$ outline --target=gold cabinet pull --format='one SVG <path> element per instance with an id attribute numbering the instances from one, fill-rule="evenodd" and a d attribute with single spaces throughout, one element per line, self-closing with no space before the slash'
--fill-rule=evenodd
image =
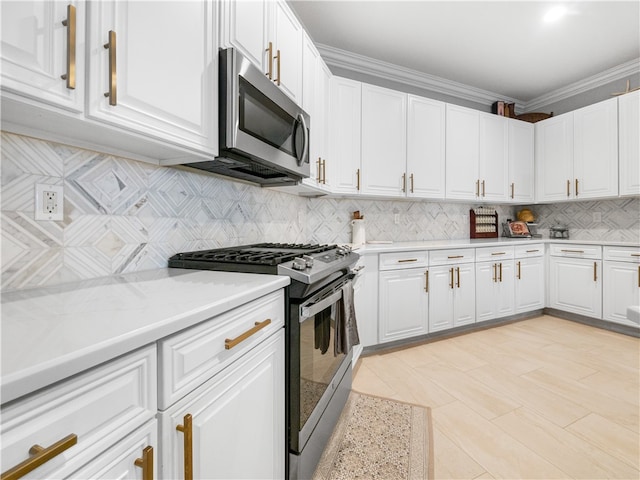
<path id="1" fill-rule="evenodd" d="M 268 66 L 267 71 L 265 74 L 271 81 L 273 78 L 273 43 L 269 41 L 267 49 L 265 50 L 268 54 Z"/>
<path id="2" fill-rule="evenodd" d="M 499 281 L 502 282 L 503 280 L 503 272 L 502 263 L 500 263 L 499 266 Z"/>
<path id="3" fill-rule="evenodd" d="M 561 252 L 568 253 L 574 253 L 583 254 L 586 253 L 582 250 L 576 250 L 562 249 Z"/>
<path id="4" fill-rule="evenodd" d="M 15 480 L 20 478 L 52 459 L 71 447 L 77 444 L 77 434 L 70 434 L 58 441 L 48 447 L 44 448 L 37 444 L 32 446 L 29 451 L 30 457 L 12 468 L 1 474 L 1 480 Z"/>
<path id="5" fill-rule="evenodd" d="M 277 58 L 277 63 L 276 78 L 275 82 L 279 87 L 281 83 L 281 52 L 278 48 L 276 56 L 273 58 Z"/>
<path id="6" fill-rule="evenodd" d="M 458 255 L 454 256 L 448 256 L 448 259 L 453 259 L 464 258 L 464 255 Z"/>
<path id="7" fill-rule="evenodd" d="M 570 195 L 570 186 L 571 184 L 570 180 L 567 180 L 567 197 L 571 196 Z"/>
<path id="8" fill-rule="evenodd" d="M 414 173 L 410 174 L 410 193 L 414 193 Z"/>
<path id="9" fill-rule="evenodd" d="M 451 268 L 450 269 L 450 288 L 453 289 L 454 287 L 454 271 L 453 267 Z"/>
<path id="10" fill-rule="evenodd" d="M 193 453 L 192 430 L 192 414 L 186 414 L 183 418 L 183 425 L 176 425 L 176 430 L 182 432 L 184 435 L 183 446 L 184 444 L 184 480 L 193 480 Z"/>
<path id="11" fill-rule="evenodd" d="M 504 255 L 507 253 L 505 252 L 494 252 L 490 255 L 495 256 Z"/>
<path id="12" fill-rule="evenodd" d="M 539 249 L 534 249 L 530 250 L 526 250 L 526 253 L 534 253 L 539 251 Z"/>
<path id="13" fill-rule="evenodd" d="M 493 280 L 495 284 L 497 281 L 497 264 L 494 263 L 493 266 Z"/>
<path id="14" fill-rule="evenodd" d="M 406 173 L 403 173 L 402 178 L 402 192 L 405 193 L 406 193 Z"/>
<path id="15" fill-rule="evenodd" d="M 360 189 L 360 169 L 358 168 L 356 172 L 357 182 L 357 191 L 361 190 Z"/>
<path id="16" fill-rule="evenodd" d="M 396 262 L 400 263 L 415 262 L 419 259 L 415 258 L 411 258 L 413 259 L 401 259 Z"/>
<path id="17" fill-rule="evenodd" d="M 579 188 L 578 190 L 579 182 L 579 181 L 576 177 L 575 182 L 575 196 L 577 197 L 579 194 Z"/>
<path id="18" fill-rule="evenodd" d="M 429 288 L 429 272 L 427 269 L 425 272 L 425 278 L 426 276 L 425 283 L 425 292 L 427 292 L 428 294 Z M 640 266 L 639 269 L 640 271 Z"/>
<path id="19" fill-rule="evenodd" d="M 635 254 L 629 254 L 633 257 L 640 257 L 640 254 L 637 254 L 633 253 Z"/>
<path id="20" fill-rule="evenodd" d="M 326 184 L 326 159 L 322 161 L 322 183 L 325 184 Z"/>
<path id="21" fill-rule="evenodd" d="M 109 91 L 103 94 L 104 96 L 109 98 L 109 105 L 113 106 L 117 106 L 117 77 L 116 54 L 116 31 L 109 31 L 109 39 L 108 43 L 104 44 L 104 48 L 109 50 Z"/>
<path id="22" fill-rule="evenodd" d="M 75 89 L 76 85 L 76 7 L 72 5 L 67 5 L 67 18 L 61 22 L 62 24 L 67 27 L 67 50 L 66 73 L 60 76 L 62 79 L 66 80 L 66 88 L 71 89 Z"/>
<path id="23" fill-rule="evenodd" d="M 514 199 L 514 194 L 515 184 L 513 183 L 511 183 L 511 198 Z"/>
<path id="24" fill-rule="evenodd" d="M 134 461 L 134 465 L 138 467 L 142 468 L 142 480 L 153 480 L 153 465 L 154 461 L 153 446 L 148 446 L 143 449 L 143 453 L 142 458 L 139 458 Z"/>
<path id="25" fill-rule="evenodd" d="M 255 326 L 245 332 L 237 337 L 233 339 L 225 339 L 225 349 L 229 350 L 230 349 L 242 342 L 260 330 L 267 326 L 271 323 L 271 319 L 267 319 L 262 322 L 255 322 Z"/>
<path id="26" fill-rule="evenodd" d="M 456 268 L 457 278 L 457 288 L 460 288 L 460 268 L 458 267 Z"/>
<path id="27" fill-rule="evenodd" d="M 482 197 L 485 197 L 485 180 L 482 180 Z"/>
<path id="28" fill-rule="evenodd" d="M 479 178 L 476 182 L 476 197 L 479 197 L 480 195 L 480 182 Z"/>
<path id="29" fill-rule="evenodd" d="M 597 282 L 597 262 L 594 262 L 593 275 L 593 281 L 596 282 Z"/>
<path id="30" fill-rule="evenodd" d="M 517 278 L 520 279 L 521 279 L 521 263 L 519 260 L 517 263 Z"/>

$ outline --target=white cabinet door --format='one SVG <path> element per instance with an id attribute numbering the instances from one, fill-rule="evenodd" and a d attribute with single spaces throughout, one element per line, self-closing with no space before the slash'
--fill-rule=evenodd
<path id="1" fill-rule="evenodd" d="M 446 199 L 477 200 L 479 193 L 479 118 L 480 112 L 472 109 L 447 104 L 446 113 Z"/>
<path id="2" fill-rule="evenodd" d="M 549 263 L 549 307 L 600 319 L 602 315 L 602 279 L 601 260 L 593 260 L 574 258 L 555 257 L 551 256 Z"/>
<path id="3" fill-rule="evenodd" d="M 407 160 L 406 173 L 408 177 L 407 196 L 421 198 L 445 199 L 445 122 L 446 104 L 441 102 L 412 95 L 408 95 L 407 146 Z"/>
<path id="4" fill-rule="evenodd" d="M 379 291 L 379 339 L 381 343 L 417 336 L 428 332 L 428 304 L 429 295 L 426 290 L 427 274 L 425 268 L 394 270 L 380 272 Z"/>
<path id="5" fill-rule="evenodd" d="M 92 2 L 89 6 L 88 50 L 89 54 L 88 117 L 179 145 L 216 154 L 217 150 L 217 55 L 215 3 L 209 1 L 191 2 L 169 1 L 159 2 L 121 1 Z M 112 46 L 107 49 L 102 46 L 110 42 Z"/>
<path id="6" fill-rule="evenodd" d="M 578 199 L 610 197 L 618 195 L 618 156 L 617 99 L 615 98 L 574 111 L 574 196 Z M 640 161 L 637 157 L 636 162 Z"/>
<path id="7" fill-rule="evenodd" d="M 480 113 L 479 120 L 479 170 L 478 177 L 480 181 L 480 199 L 487 201 L 507 201 L 508 167 L 508 119 L 502 116 L 484 113 Z"/>
<path id="8" fill-rule="evenodd" d="M 484 262 L 476 264 L 476 322 L 485 321 L 503 317 L 514 314 L 514 264 L 512 260 L 497 262 Z"/>
<path id="9" fill-rule="evenodd" d="M 277 0 L 274 4 L 273 21 L 271 25 L 272 30 L 270 36 L 273 40 L 275 49 L 274 60 L 275 80 L 279 87 L 293 99 L 300 103 L 302 95 L 302 40 L 303 28 L 284 0 Z"/>
<path id="10" fill-rule="evenodd" d="M 474 264 L 465 264 L 455 265 L 455 272 L 456 284 L 454 292 L 454 312 L 453 327 L 474 323 L 476 321 L 475 312 L 476 299 L 475 294 L 475 271 Z"/>
<path id="11" fill-rule="evenodd" d="M 618 97 L 619 133 L 619 195 L 640 195 L 640 91 L 636 91 L 631 93 Z"/>
<path id="12" fill-rule="evenodd" d="M 545 304 L 545 288 L 544 257 L 542 256 L 527 258 L 519 258 L 515 260 L 515 313 L 522 313 L 536 310 L 544 308 Z"/>
<path id="13" fill-rule="evenodd" d="M 366 84 L 362 84 L 362 130 L 361 137 L 362 193 L 373 195 L 404 197 L 407 190 L 406 165 L 406 133 L 407 111 L 407 94 L 401 92 Z"/>
<path id="14" fill-rule="evenodd" d="M 2 91 L 13 92 L 36 101 L 63 108 L 72 112 L 82 113 L 84 108 L 85 73 L 84 69 L 85 47 L 85 5 L 83 1 L 74 0 L 66 2 L 36 1 L 0 1 L 1 23 L 1 65 Z M 60 77 L 70 73 L 69 80 Z M 70 11 L 68 5 L 72 6 Z"/>
<path id="15" fill-rule="evenodd" d="M 357 193 L 359 184 L 361 155 L 361 92 L 362 84 L 359 82 L 334 76 L 331 80 L 330 93 L 331 98 L 330 113 L 330 155 L 322 167 L 323 182 L 335 193 Z"/>
<path id="16" fill-rule="evenodd" d="M 378 255 L 365 255 L 358 261 L 358 267 L 361 261 L 364 268 L 358 275 L 356 283 L 354 286 L 354 299 L 356 311 L 356 318 L 361 345 L 365 347 L 378 344 L 378 301 L 374 300 L 379 298 L 378 293 L 379 278 L 378 269 Z M 359 291 L 355 291 L 357 285 Z"/>
<path id="17" fill-rule="evenodd" d="M 508 123 L 509 133 L 508 139 L 509 149 L 509 165 L 508 198 L 513 201 L 518 202 L 534 202 L 534 132 L 535 128 L 534 124 L 513 119 L 509 119 Z"/>
<path id="18" fill-rule="evenodd" d="M 603 269 L 603 319 L 628 325 L 637 326 L 637 324 L 630 322 L 627 318 L 627 307 L 640 305 L 640 265 L 628 262 L 623 262 L 605 261 Z"/>
<path id="19" fill-rule="evenodd" d="M 553 201 L 566 200 L 573 197 L 573 113 L 567 113 L 535 123 L 535 154 L 536 176 L 535 180 L 537 201 Z"/>
<path id="20" fill-rule="evenodd" d="M 185 415 L 191 415 L 193 440 L 192 448 L 193 478 L 221 479 L 240 478 L 284 478 L 285 450 L 284 371 L 284 330 L 279 331 L 197 389 L 160 414 L 162 446 L 162 467 L 159 478 L 183 479 L 185 467 L 184 434 L 175 427 L 185 425 Z"/>
<path id="21" fill-rule="evenodd" d="M 447 265 L 443 266 L 431 267 L 429 269 L 429 332 L 434 332 L 448 329 L 453 327 L 454 307 L 455 272 L 452 266 Z"/>
<path id="22" fill-rule="evenodd" d="M 245 0 L 241 1 L 231 0 L 226 0 L 221 4 L 222 10 L 222 35 L 221 42 L 224 47 L 231 46 L 236 48 L 254 64 L 267 73 L 269 60 L 267 48 L 269 32 L 269 22 L 271 14 L 272 0 Z"/>

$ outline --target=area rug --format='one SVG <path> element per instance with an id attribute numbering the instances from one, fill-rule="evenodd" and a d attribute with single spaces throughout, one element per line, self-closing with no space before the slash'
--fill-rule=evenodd
<path id="1" fill-rule="evenodd" d="M 430 408 L 363 394 L 352 391 L 330 439 L 324 451 L 314 474 L 313 480 L 429 480 L 433 478 L 433 456 L 431 420 Z"/>

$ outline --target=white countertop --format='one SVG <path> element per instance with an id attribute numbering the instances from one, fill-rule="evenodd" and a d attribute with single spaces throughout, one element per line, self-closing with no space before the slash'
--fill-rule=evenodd
<path id="1" fill-rule="evenodd" d="M 3 403 L 31 392 L 215 316 L 286 286 L 290 283 L 289 277 L 271 275 L 174 269 L 160 269 L 50 287 L 12 292 L 2 294 L 1 341 L 1 398 Z"/>
<path id="2" fill-rule="evenodd" d="M 351 245 L 361 255 L 391 252 L 425 250 L 447 249 L 454 248 L 487 247 L 502 245 L 523 245 L 541 243 L 562 243 L 571 244 L 621 246 L 638 247 L 638 243 L 613 241 L 569 239 L 531 238 L 512 238 L 501 237 L 497 238 L 475 239 L 438 240 L 382 243 L 368 243 L 364 245 Z"/>

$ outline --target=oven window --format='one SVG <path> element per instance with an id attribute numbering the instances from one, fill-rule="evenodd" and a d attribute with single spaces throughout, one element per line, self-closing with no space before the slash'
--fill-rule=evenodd
<path id="1" fill-rule="evenodd" d="M 246 133 L 290 155 L 295 157 L 293 143 L 295 119 L 252 85 L 240 75 L 239 88 L 239 128 Z"/>
<path id="2" fill-rule="evenodd" d="M 340 354 L 334 357 L 335 323 L 332 313 L 332 305 L 300 324 L 300 430 L 302 428 L 318 403 L 344 359 L 346 355 Z"/>

